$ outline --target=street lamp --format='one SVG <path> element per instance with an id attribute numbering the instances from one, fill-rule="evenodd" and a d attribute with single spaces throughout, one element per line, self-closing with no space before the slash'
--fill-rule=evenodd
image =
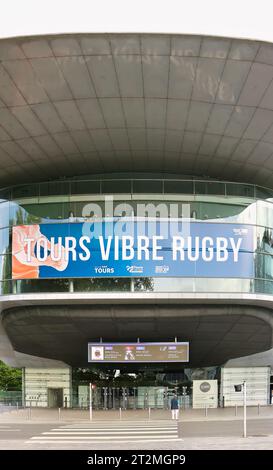
<path id="1" fill-rule="evenodd" d="M 241 392 L 243 387 L 243 399 L 244 405 L 243 403 L 244 409 L 244 426 L 243 437 L 245 438 L 247 437 L 246 430 L 246 388 L 246 382 L 245 380 L 242 384 L 234 385 L 235 392 Z"/>

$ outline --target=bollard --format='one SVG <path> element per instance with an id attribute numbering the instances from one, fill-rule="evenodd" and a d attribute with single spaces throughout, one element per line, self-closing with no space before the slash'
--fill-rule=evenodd
<path id="1" fill-rule="evenodd" d="M 58 411 L 58 419 L 60 422 L 61 418 L 61 409 L 59 406 Z"/>
<path id="2" fill-rule="evenodd" d="M 119 418 L 121 421 L 122 417 L 122 412 L 120 407 L 119 409 Z"/>
<path id="3" fill-rule="evenodd" d="M 151 417 L 151 409 L 149 406 L 148 411 L 148 418 L 150 421 Z"/>
<path id="4" fill-rule="evenodd" d="M 205 416 L 207 417 L 208 416 L 207 405 L 205 407 Z"/>
<path id="5" fill-rule="evenodd" d="M 17 414 L 19 410 L 19 406 L 18 402 L 16 404 L 17 412 Z"/>
<path id="6" fill-rule="evenodd" d="M 235 406 L 235 416 L 237 416 L 237 403 Z"/>
<path id="7" fill-rule="evenodd" d="M 258 404 L 258 415 L 260 415 L 260 404 Z"/>

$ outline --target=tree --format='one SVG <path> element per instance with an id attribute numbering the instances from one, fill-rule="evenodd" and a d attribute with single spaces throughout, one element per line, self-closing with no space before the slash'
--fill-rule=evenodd
<path id="1" fill-rule="evenodd" d="M 3 391 L 20 391 L 22 386 L 22 370 L 17 368 L 13 368 L 8 366 L 1 361 L 0 362 L 0 390 Z"/>

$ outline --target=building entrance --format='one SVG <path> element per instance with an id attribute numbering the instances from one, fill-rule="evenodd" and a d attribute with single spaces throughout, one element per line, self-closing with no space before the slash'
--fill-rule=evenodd
<path id="1" fill-rule="evenodd" d="M 63 388 L 48 388 L 48 407 L 51 408 L 59 408 L 63 407 Z"/>
<path id="2" fill-rule="evenodd" d="M 177 394 L 180 406 L 184 408 L 189 408 L 191 405 L 191 397 L 185 390 L 181 391 L 175 388 L 164 387 L 160 386 L 145 386 L 141 387 L 97 387 L 92 390 L 92 403 L 93 409 L 99 410 L 124 409 L 122 410 L 133 409 L 146 409 L 150 408 L 157 409 L 169 409 L 171 399 L 175 393 Z M 89 399 L 88 386 L 80 386 L 79 389 L 78 394 L 73 396 L 73 406 L 84 409 L 89 407 Z M 86 387 L 86 391 L 82 389 Z"/>

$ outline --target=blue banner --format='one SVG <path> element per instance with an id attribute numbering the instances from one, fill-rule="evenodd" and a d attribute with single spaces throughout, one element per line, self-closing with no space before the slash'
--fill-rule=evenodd
<path id="1" fill-rule="evenodd" d="M 116 221 L 30 225 L 13 227 L 12 256 L 12 279 L 35 278 L 56 278 L 137 277 L 191 277 L 248 278 L 254 277 L 254 238 L 253 229 L 251 225 L 163 220 L 151 221 L 124 221 L 120 219 Z"/>

